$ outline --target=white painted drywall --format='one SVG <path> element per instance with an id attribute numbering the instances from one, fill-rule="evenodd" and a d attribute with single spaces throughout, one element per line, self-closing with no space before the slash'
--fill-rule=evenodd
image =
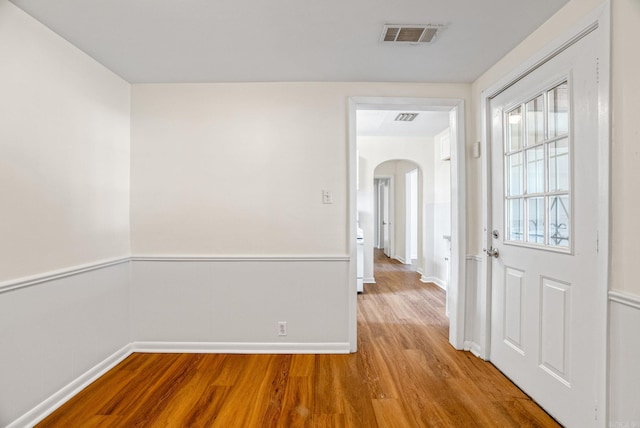
<path id="1" fill-rule="evenodd" d="M 129 150 L 130 88 L 128 84 L 6 0 L 0 0 L 0 170 L 0 282 L 27 277 L 129 255 Z M 5 426 L 129 343 L 129 265 L 123 264 L 58 279 L 49 280 L 23 288 L 0 292 L 0 426 Z"/>
<path id="2" fill-rule="evenodd" d="M 13 279 L 129 254 L 129 153 L 130 85 L 118 77 L 6 0 L 0 0 L 0 120 L 0 198 L 2 202 L 0 213 L 0 281 Z"/>
<path id="3" fill-rule="evenodd" d="M 134 254 L 212 254 L 237 255 L 284 254 L 347 255 L 351 244 L 348 234 L 347 109 L 349 96 L 383 96 L 469 99 L 469 85 L 329 83 L 257 83 L 253 84 L 164 84 L 132 85 L 132 173 L 131 182 L 132 204 L 132 245 Z M 322 204 L 322 189 L 333 191 L 333 204 Z"/>
<path id="4" fill-rule="evenodd" d="M 612 202 L 611 223 L 612 227 L 611 262 L 611 289 L 640 295 L 640 283 L 636 266 L 640 251 L 640 223 L 636 214 L 640 208 L 640 193 L 636 187 L 640 177 L 640 57 L 637 43 L 640 38 L 640 2 L 636 0 L 612 0 L 612 7 L 612 142 L 612 175 L 611 192 Z"/>
<path id="5" fill-rule="evenodd" d="M 433 264 L 431 268 L 432 276 L 440 280 L 444 284 L 448 284 L 450 275 L 449 266 L 451 255 L 451 244 L 450 240 L 444 239 L 443 236 L 451 236 L 451 162 L 448 160 L 442 160 L 440 155 L 441 151 L 440 143 L 443 138 L 448 141 L 449 135 L 449 129 L 434 137 L 433 176 L 433 184 L 434 190 L 433 207 L 434 217 L 433 226 L 434 230 L 433 235 Z"/>

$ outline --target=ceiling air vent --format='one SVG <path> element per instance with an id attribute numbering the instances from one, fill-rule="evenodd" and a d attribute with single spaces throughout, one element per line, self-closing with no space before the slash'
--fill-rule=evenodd
<path id="1" fill-rule="evenodd" d="M 384 26 L 381 38 L 381 42 L 386 43 L 407 43 L 412 44 L 425 43 L 429 43 L 433 42 L 437 34 L 442 30 L 443 26 L 441 25 L 392 25 L 388 24 Z"/>
<path id="2" fill-rule="evenodd" d="M 414 120 L 418 115 L 418 113 L 401 113 L 399 114 L 398 114 L 394 120 L 394 121 L 398 121 L 409 122 Z"/>

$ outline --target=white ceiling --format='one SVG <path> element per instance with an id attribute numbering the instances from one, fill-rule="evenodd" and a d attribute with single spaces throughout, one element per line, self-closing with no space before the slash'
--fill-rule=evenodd
<path id="1" fill-rule="evenodd" d="M 449 113 L 445 111 L 392 110 L 357 110 L 356 124 L 358 136 L 381 136 L 404 137 L 432 137 L 443 131 L 449 127 Z M 418 115 L 413 121 L 409 122 L 395 121 L 395 119 L 399 113 L 418 113 Z"/>
<path id="2" fill-rule="evenodd" d="M 265 81 L 337 81 L 472 82 L 569 0 L 221 0 L 10 0 L 15 4 L 129 82 L 242 82 Z M 415 46 L 380 44 L 379 40 L 384 24 L 423 24 L 446 24 L 446 28 L 434 44 Z"/>

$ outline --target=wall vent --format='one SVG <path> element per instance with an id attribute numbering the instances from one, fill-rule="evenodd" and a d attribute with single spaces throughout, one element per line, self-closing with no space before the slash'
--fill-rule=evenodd
<path id="1" fill-rule="evenodd" d="M 400 121 L 409 122 L 414 120 L 418 115 L 418 113 L 399 113 L 394 120 L 395 121 Z"/>
<path id="2" fill-rule="evenodd" d="M 380 41 L 384 43 L 403 43 L 407 44 L 432 43 L 444 27 L 441 25 L 434 25 L 430 24 L 426 25 L 394 25 L 388 24 L 384 26 Z"/>

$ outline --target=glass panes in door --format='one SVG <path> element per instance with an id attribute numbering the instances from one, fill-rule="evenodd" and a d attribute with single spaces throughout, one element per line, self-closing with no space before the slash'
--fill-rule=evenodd
<path id="1" fill-rule="evenodd" d="M 506 241 L 533 246 L 569 250 L 571 241 L 571 212 L 570 208 L 571 160 L 569 131 L 570 127 L 570 104 L 569 83 L 565 81 L 543 91 L 522 103 L 506 111 L 504 116 L 505 124 L 505 223 L 507 227 Z"/>

